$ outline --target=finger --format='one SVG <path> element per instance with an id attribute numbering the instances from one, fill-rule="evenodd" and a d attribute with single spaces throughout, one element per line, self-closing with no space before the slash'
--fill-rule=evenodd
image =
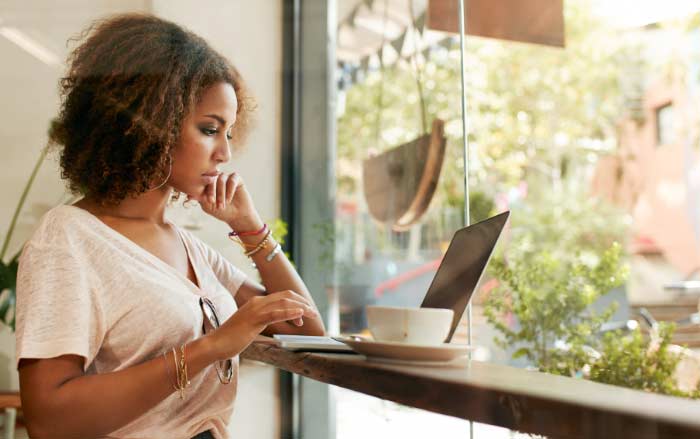
<path id="1" fill-rule="evenodd" d="M 229 177 L 227 184 L 227 196 L 226 201 L 228 204 L 232 203 L 235 193 L 238 188 L 240 180 L 240 178 L 234 171 Z"/>
<path id="2" fill-rule="evenodd" d="M 281 298 L 277 300 L 274 300 L 263 307 L 264 310 L 283 309 L 303 309 L 305 317 L 318 317 L 318 314 L 314 307 L 310 306 L 304 302 L 288 298 Z"/>
<path id="3" fill-rule="evenodd" d="M 216 189 L 216 194 L 217 208 L 222 209 L 225 207 L 225 201 L 226 185 L 228 177 L 225 173 L 220 173 L 217 180 Z"/>
<path id="4" fill-rule="evenodd" d="M 281 290 L 269 294 L 265 297 L 270 297 L 278 299 L 284 298 L 288 298 L 296 300 L 301 300 L 306 301 L 304 296 L 292 290 Z"/>
<path id="5" fill-rule="evenodd" d="M 293 308 L 291 309 L 276 309 L 266 313 L 262 315 L 264 321 L 266 325 L 281 322 L 300 319 L 302 317 L 304 310 L 300 308 Z"/>
<path id="6" fill-rule="evenodd" d="M 281 302 L 290 305 L 298 305 L 315 311 L 315 306 L 311 303 L 304 297 L 298 294 L 291 291 L 283 291 L 278 294 L 274 295 L 269 295 L 265 297 L 270 297 L 271 302 Z"/>
<path id="7" fill-rule="evenodd" d="M 216 184 L 216 180 L 215 182 L 208 185 L 207 186 L 205 190 L 206 195 L 208 203 L 213 204 L 215 203 L 215 190 Z"/>
<path id="8" fill-rule="evenodd" d="M 290 290 L 284 290 L 279 292 L 279 297 L 289 298 L 290 299 L 303 302 L 304 304 L 313 308 L 314 306 L 306 297 L 294 291 Z"/>

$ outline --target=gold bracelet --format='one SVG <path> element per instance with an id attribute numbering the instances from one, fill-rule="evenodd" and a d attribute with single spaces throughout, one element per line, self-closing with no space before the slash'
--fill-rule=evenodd
<path id="1" fill-rule="evenodd" d="M 245 256 L 250 257 L 267 247 L 267 245 L 270 241 L 271 235 L 271 231 L 268 231 L 268 232 L 265 237 L 254 249 L 249 251 L 245 253 Z"/>
<path id="2" fill-rule="evenodd" d="M 267 228 L 267 232 L 262 240 L 256 244 L 248 244 L 242 241 L 240 237 L 238 236 L 229 235 L 229 239 L 234 242 L 241 246 L 246 253 L 256 249 L 268 239 L 271 235 L 271 230 Z"/>
<path id="3" fill-rule="evenodd" d="M 247 251 L 256 247 L 257 245 L 258 244 L 253 245 L 247 244 L 242 241 L 238 236 L 229 236 L 229 239 L 234 242 L 241 246 L 245 251 Z"/>
<path id="4" fill-rule="evenodd" d="M 185 355 L 185 345 L 183 344 L 180 349 L 181 349 L 181 356 L 180 360 L 181 370 L 181 383 L 180 383 L 182 390 L 182 399 L 184 399 L 184 392 L 186 388 L 190 386 L 190 381 L 188 377 L 188 373 Z"/>
<path id="5" fill-rule="evenodd" d="M 175 366 L 175 372 L 176 384 L 174 385 L 175 389 L 175 390 L 180 392 L 180 398 L 183 399 L 184 397 L 182 389 L 180 387 L 179 377 L 180 375 L 179 365 L 177 359 L 177 352 L 175 347 L 172 348 L 174 362 Z"/>

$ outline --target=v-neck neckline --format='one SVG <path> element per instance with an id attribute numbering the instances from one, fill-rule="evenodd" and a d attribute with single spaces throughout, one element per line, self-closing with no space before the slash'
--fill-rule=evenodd
<path id="1" fill-rule="evenodd" d="M 169 221 L 165 221 L 173 227 L 185 249 L 188 264 L 192 267 L 196 283 L 191 280 L 176 269 L 120 232 L 108 225 L 97 216 L 87 210 L 77 206 L 67 204 L 63 207 L 69 207 L 83 212 L 89 217 L 103 227 L 117 239 L 132 247 L 144 257 L 148 259 L 153 263 L 169 271 L 186 283 L 190 288 L 195 290 L 200 295 L 204 294 L 201 285 L 201 277 L 197 270 L 196 266 L 193 262 L 191 251 L 184 237 L 178 227 Z"/>

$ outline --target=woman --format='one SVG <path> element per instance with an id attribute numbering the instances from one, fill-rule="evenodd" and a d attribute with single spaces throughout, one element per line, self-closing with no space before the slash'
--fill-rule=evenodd
<path id="1" fill-rule="evenodd" d="M 62 108 L 49 137 L 59 148 L 62 173 L 72 191 L 85 196 L 74 205 L 57 207 L 46 214 L 22 253 L 17 284 L 17 353 L 22 403 L 30 435 L 35 438 L 157 438 L 224 438 L 236 391 L 238 356 L 259 333 L 324 334 L 324 326 L 308 290 L 264 225 L 240 176 L 223 174 L 219 167 L 231 159 L 230 145 L 239 145 L 245 136 L 252 107 L 243 82 L 236 69 L 199 37 L 170 22 L 152 16 L 130 14 L 111 18 L 96 25 L 72 54 L 68 74 L 62 81 Z M 175 192 L 199 203 L 203 211 L 231 226 L 231 239 L 239 243 L 257 267 L 264 287 L 249 279 L 214 250 L 165 219 L 165 207 Z"/>

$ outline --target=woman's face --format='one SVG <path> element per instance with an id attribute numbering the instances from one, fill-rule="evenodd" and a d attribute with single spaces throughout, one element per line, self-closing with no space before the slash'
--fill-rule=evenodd
<path id="1" fill-rule="evenodd" d="M 184 119 L 182 124 L 179 143 L 174 149 L 171 175 L 169 183 L 174 189 L 192 196 L 201 195 L 208 184 L 213 183 L 216 179 L 220 165 L 229 161 L 231 157 L 230 145 L 231 131 L 236 119 L 237 107 L 238 103 L 234 89 L 229 83 L 221 82 L 211 86 L 204 91 L 200 101 L 190 113 Z"/>

